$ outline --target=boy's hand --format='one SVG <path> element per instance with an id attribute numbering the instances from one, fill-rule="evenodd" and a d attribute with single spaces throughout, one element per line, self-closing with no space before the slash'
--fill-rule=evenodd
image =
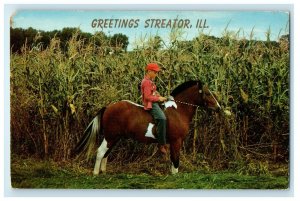
<path id="1" fill-rule="evenodd" d="M 160 96 L 159 92 L 155 91 L 155 94 L 156 96 Z"/>
<path id="2" fill-rule="evenodd" d="M 160 96 L 159 99 L 160 102 L 163 102 L 167 100 L 167 98 Z"/>

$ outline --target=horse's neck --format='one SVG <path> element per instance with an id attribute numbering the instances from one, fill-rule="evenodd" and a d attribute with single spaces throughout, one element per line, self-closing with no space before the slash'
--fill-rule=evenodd
<path id="1" fill-rule="evenodd" d="M 189 124 L 192 120 L 196 110 L 196 107 L 179 103 L 178 105 L 177 103 L 177 108 L 179 115 L 180 113 L 181 118 L 184 122 Z"/>
<path id="2" fill-rule="evenodd" d="M 196 104 L 195 98 L 193 97 L 188 96 L 184 94 L 184 91 L 182 94 L 178 94 L 175 98 L 174 96 L 175 101 L 177 101 L 177 109 L 179 113 L 182 118 L 182 120 L 186 121 L 186 123 L 190 123 L 191 122 L 194 115 L 197 107 Z"/>

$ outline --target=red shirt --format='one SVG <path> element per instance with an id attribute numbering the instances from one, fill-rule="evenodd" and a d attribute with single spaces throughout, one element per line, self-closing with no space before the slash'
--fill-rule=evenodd
<path id="1" fill-rule="evenodd" d="M 159 97 L 156 94 L 156 86 L 152 80 L 149 77 L 145 76 L 141 83 L 142 98 L 145 111 L 146 110 L 150 110 L 152 107 L 152 102 L 157 102 L 159 101 Z"/>

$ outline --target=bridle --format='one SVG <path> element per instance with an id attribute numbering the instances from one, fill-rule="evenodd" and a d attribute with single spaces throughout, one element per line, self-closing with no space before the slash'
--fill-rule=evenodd
<path id="1" fill-rule="evenodd" d="M 215 97 L 209 89 L 208 90 L 210 94 L 213 98 L 217 104 L 217 105 L 219 108 L 220 110 L 221 108 L 221 107 L 219 103 L 216 99 Z"/>
<path id="2" fill-rule="evenodd" d="M 198 105 L 190 103 L 177 100 L 174 99 L 175 102 L 186 105 L 194 107 L 196 107 L 197 110 L 200 106 L 201 105 Z M 221 110 L 221 107 L 219 103 L 214 96 L 210 90 L 208 88 L 208 90 L 210 94 L 213 98 L 217 104 L 217 105 Z M 200 88 L 199 93 L 203 93 L 203 92 Z"/>

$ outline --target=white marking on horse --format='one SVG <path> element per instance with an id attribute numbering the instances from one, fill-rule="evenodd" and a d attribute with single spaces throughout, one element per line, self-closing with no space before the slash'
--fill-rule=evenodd
<path id="1" fill-rule="evenodd" d="M 178 172 L 178 168 L 175 168 L 173 162 L 171 168 L 171 173 L 173 174 L 177 174 Z"/>
<path id="2" fill-rule="evenodd" d="M 169 108 L 167 107 L 172 107 L 173 106 L 176 110 L 177 108 L 177 103 L 176 105 L 175 101 L 171 100 L 169 101 L 168 101 L 164 103 L 165 109 Z"/>
<path id="3" fill-rule="evenodd" d="M 101 161 L 100 167 L 101 171 L 102 172 L 104 172 L 102 173 L 106 172 L 107 160 L 107 156 L 105 159 L 104 157 Z"/>
<path id="4" fill-rule="evenodd" d="M 143 106 L 128 100 L 121 100 L 127 102 L 139 107 L 145 107 Z"/>
<path id="5" fill-rule="evenodd" d="M 98 175 L 100 170 L 100 163 L 101 163 L 103 158 L 105 154 L 109 148 L 107 146 L 107 142 L 104 138 L 100 146 L 97 151 L 97 155 L 94 169 L 93 173 L 94 175 Z M 101 170 L 106 170 L 106 167 L 101 167 Z M 105 161 L 101 164 L 106 166 L 106 162 Z"/>
<path id="6" fill-rule="evenodd" d="M 221 109 L 221 107 L 219 103 L 214 96 L 212 92 L 208 89 L 208 90 L 210 94 L 213 98 L 217 104 L 218 108 Z"/>
<path id="7" fill-rule="evenodd" d="M 149 137 L 155 139 L 157 138 L 153 135 L 152 130 L 154 126 L 154 124 L 150 123 L 149 123 L 146 134 L 144 135 L 147 137 Z"/>

